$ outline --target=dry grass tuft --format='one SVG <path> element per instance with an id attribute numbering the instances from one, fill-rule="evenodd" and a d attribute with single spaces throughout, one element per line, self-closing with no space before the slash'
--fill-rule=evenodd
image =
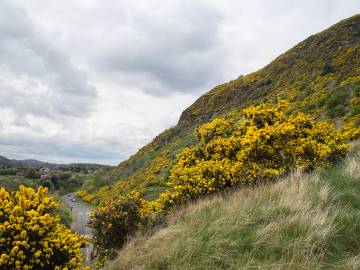
<path id="1" fill-rule="evenodd" d="M 356 157 L 349 158 L 344 169 L 344 176 L 348 178 L 354 178 L 360 175 L 360 166 L 359 157 L 356 156 Z"/>

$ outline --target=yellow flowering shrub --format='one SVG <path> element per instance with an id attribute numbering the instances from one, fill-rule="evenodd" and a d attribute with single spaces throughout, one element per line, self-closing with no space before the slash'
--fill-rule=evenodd
<path id="1" fill-rule="evenodd" d="M 159 174 L 169 166 L 169 162 L 168 158 L 171 153 L 167 150 L 161 152 L 159 156 L 155 158 L 146 166 L 138 172 L 115 183 L 111 188 L 107 190 L 108 192 L 102 194 L 101 199 L 106 201 L 107 199 L 117 195 L 118 194 L 126 195 L 128 193 L 134 190 L 140 190 L 146 193 L 148 186 L 162 186 L 158 179 Z M 96 195 L 101 196 L 99 192 Z"/>
<path id="2" fill-rule="evenodd" d="M 88 203 L 92 203 L 92 202 L 94 199 L 94 197 L 85 190 L 81 189 L 79 190 L 77 190 L 75 194 L 84 201 Z"/>
<path id="3" fill-rule="evenodd" d="M 98 250 L 105 249 L 118 248 L 122 246 L 128 236 L 138 229 L 141 223 L 142 217 L 141 209 L 146 202 L 140 198 L 140 192 L 133 192 L 126 196 L 119 195 L 111 200 L 101 204 L 92 214 L 90 218 L 89 225 L 93 230 L 93 238 L 95 246 Z"/>
<path id="4" fill-rule="evenodd" d="M 73 233 L 62 225 L 58 216 L 51 215 L 51 211 L 59 206 L 47 195 L 48 191 L 47 188 L 40 187 L 37 191 L 31 188 L 20 186 L 18 191 L 14 192 L 9 192 L 3 188 L 0 188 L 0 269 L 79 269 L 82 262 L 80 248 L 85 243 L 85 239 L 79 235 Z"/>
<path id="5" fill-rule="evenodd" d="M 160 195 L 159 203 L 167 207 L 177 202 L 185 201 L 205 194 L 223 190 L 227 188 L 263 180 L 268 181 L 291 171 L 295 166 L 305 170 L 311 170 L 317 167 L 327 167 L 347 153 L 349 134 L 336 131 L 330 122 L 315 122 L 308 116 L 302 113 L 298 113 L 288 116 L 284 112 L 286 102 L 281 102 L 276 108 L 268 105 L 261 105 L 243 110 L 243 118 L 236 122 L 224 119 L 217 119 L 200 127 L 196 132 L 199 141 L 199 145 L 187 148 L 179 155 L 176 165 L 172 168 L 170 179 L 170 190 L 166 191 Z"/>
<path id="6" fill-rule="evenodd" d="M 118 195 L 112 198 L 112 200 L 103 201 L 92 214 L 90 217 L 89 225 L 93 230 L 93 235 L 92 239 L 98 256 L 96 264 L 99 269 L 102 266 L 106 259 L 112 259 L 116 254 L 116 249 L 121 248 L 128 238 L 130 236 L 144 225 L 155 217 L 156 213 L 160 212 L 163 208 L 158 201 L 147 201 L 141 198 L 141 192 L 134 191 L 126 195 Z"/>

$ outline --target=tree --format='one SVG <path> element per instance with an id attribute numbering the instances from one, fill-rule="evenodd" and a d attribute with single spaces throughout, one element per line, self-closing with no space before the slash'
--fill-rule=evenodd
<path id="1" fill-rule="evenodd" d="M 321 71 L 321 75 L 323 76 L 329 73 L 335 72 L 334 71 L 334 70 L 330 63 L 328 62 L 326 62 L 323 66 Z"/>
<path id="2" fill-rule="evenodd" d="M 58 175 L 52 175 L 51 177 L 51 181 L 53 184 L 56 190 L 58 190 L 60 188 L 59 185 L 59 179 Z"/>
<path id="3" fill-rule="evenodd" d="M 85 244 L 85 239 L 79 235 L 72 232 L 64 227 L 60 222 L 60 217 L 51 215 L 51 212 L 58 206 L 51 197 L 47 196 L 48 191 L 47 188 L 40 187 L 37 191 L 31 188 L 20 186 L 18 191 L 14 192 L 8 192 L 4 188 L 0 188 L 0 269 L 80 269 L 81 259 L 80 247 Z"/>
<path id="4" fill-rule="evenodd" d="M 31 179 L 35 179 L 39 177 L 39 176 L 34 168 L 30 168 L 26 170 L 24 176 L 27 178 Z"/>

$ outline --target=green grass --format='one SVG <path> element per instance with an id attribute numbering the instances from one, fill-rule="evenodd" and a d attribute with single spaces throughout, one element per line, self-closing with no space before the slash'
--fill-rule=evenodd
<path id="1" fill-rule="evenodd" d="M 359 256 L 360 252 L 360 159 L 359 152 L 355 153 L 345 163 L 338 166 L 331 171 L 322 173 L 322 179 L 331 187 L 336 205 L 342 209 L 338 214 L 335 220 L 337 231 L 330 240 L 331 244 L 328 251 L 333 255 L 328 257 L 328 261 L 330 264 L 344 260 L 350 257 Z M 345 268 L 339 268 L 340 269 L 347 269 Z"/>
<path id="2" fill-rule="evenodd" d="M 70 228 L 72 220 L 71 210 L 70 209 L 66 204 L 62 198 L 57 194 L 52 193 L 52 194 L 49 195 L 52 196 L 59 205 L 59 207 L 53 211 L 54 216 L 55 215 L 59 215 L 61 220 L 61 223 L 65 225 L 66 227 Z"/>
<path id="3" fill-rule="evenodd" d="M 192 269 L 196 270 L 207 269 L 348 269 L 360 269 L 360 164 L 359 149 L 354 149 L 352 154 L 342 163 L 330 170 L 304 175 L 297 172 L 275 184 L 243 189 L 217 196 L 209 197 L 178 210 L 168 218 L 167 225 L 154 233 L 136 236 L 121 250 L 117 259 L 107 264 L 105 268 L 113 270 L 124 269 Z"/>
<path id="4" fill-rule="evenodd" d="M 24 185 L 28 187 L 36 188 L 40 186 L 40 184 L 39 180 L 30 179 L 22 177 L 19 177 L 11 175 L 0 175 L 0 187 L 3 187 L 11 191 L 17 190 L 20 185 Z"/>

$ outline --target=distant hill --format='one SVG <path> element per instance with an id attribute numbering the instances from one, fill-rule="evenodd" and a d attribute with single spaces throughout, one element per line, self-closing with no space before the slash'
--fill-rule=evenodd
<path id="1" fill-rule="evenodd" d="M 47 167 L 45 166 L 51 167 L 55 167 L 60 165 L 58 164 L 56 164 L 48 163 L 33 159 L 27 159 L 23 160 L 13 160 L 16 164 L 16 166 L 23 167 Z"/>
<path id="2" fill-rule="evenodd" d="M 178 153 L 185 147 L 196 143 L 193 130 L 200 125 L 217 117 L 237 112 L 247 106 L 265 102 L 274 103 L 279 99 L 286 99 L 292 103 L 288 111 L 302 111 L 312 115 L 316 120 L 330 119 L 339 126 L 349 123 L 355 125 L 360 125 L 360 15 L 356 15 L 336 24 L 323 32 L 311 36 L 274 60 L 262 69 L 227 83 L 218 86 L 202 96 L 183 112 L 177 125 L 161 133 L 150 143 L 142 148 L 134 155 L 104 176 L 104 183 L 108 184 L 109 180 L 116 183 L 110 192 L 117 193 L 126 193 L 134 189 L 143 190 L 146 199 L 156 198 L 160 192 L 167 188 L 166 183 L 169 171 Z"/>
<path id="3" fill-rule="evenodd" d="M 89 163 L 78 163 L 62 164 L 50 163 L 37 160 L 33 159 L 25 159 L 23 160 L 9 159 L 3 156 L 0 156 L 0 167 L 4 167 L 8 168 L 9 167 L 39 167 L 56 168 L 67 167 L 91 169 L 110 168 L 113 166 Z"/>
<path id="4" fill-rule="evenodd" d="M 16 162 L 15 162 L 12 160 L 5 158 L 7 157 L 0 156 L 0 167 L 14 167 Z"/>

